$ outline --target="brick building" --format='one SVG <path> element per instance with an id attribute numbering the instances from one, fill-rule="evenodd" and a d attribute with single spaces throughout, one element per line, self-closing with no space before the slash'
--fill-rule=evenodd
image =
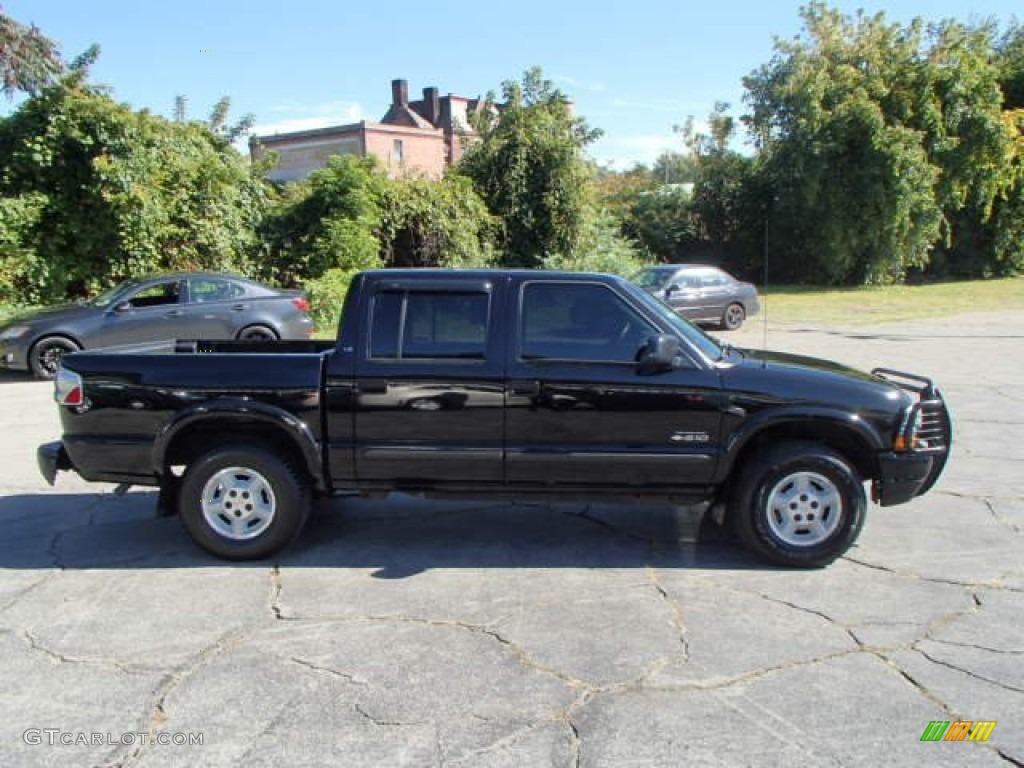
<path id="1" fill-rule="evenodd" d="M 251 137 L 250 150 L 253 160 L 259 160 L 270 150 L 279 155 L 278 165 L 268 176 L 275 181 L 293 181 L 303 179 L 313 171 L 326 165 L 329 157 L 336 154 L 371 155 L 377 156 L 392 177 L 410 173 L 439 179 L 447 166 L 458 161 L 462 154 L 461 138 L 471 134 L 468 115 L 479 108 L 482 101 L 449 94 L 442 97 L 436 87 L 423 88 L 422 99 L 409 102 L 407 80 L 393 80 L 392 85 L 392 102 L 386 114 L 377 123 L 367 121 L 318 129 Z"/>

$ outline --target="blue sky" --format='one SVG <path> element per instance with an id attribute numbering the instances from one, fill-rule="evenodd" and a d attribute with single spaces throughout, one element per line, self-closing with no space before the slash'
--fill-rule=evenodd
<path id="1" fill-rule="evenodd" d="M 800 32 L 799 2 L 687 2 L 683 0 L 640 0 L 598 3 L 573 0 L 522 0 L 506 5 L 448 0 L 385 3 L 251 1 L 243 3 L 185 0 L 152 3 L 145 0 L 0 0 L 5 12 L 24 23 L 33 22 L 58 42 L 69 59 L 95 42 L 103 48 L 92 79 L 110 85 L 117 99 L 170 117 L 176 94 L 186 94 L 193 117 L 205 117 L 221 95 L 231 96 L 234 117 L 253 112 L 260 133 L 379 119 L 388 108 L 392 78 L 405 78 L 414 97 L 426 86 L 471 97 L 481 95 L 536 64 L 575 102 L 577 112 L 606 133 L 589 151 L 598 161 L 620 170 L 640 161 L 650 163 L 663 149 L 680 147 L 670 128 L 690 115 L 705 117 L 717 100 L 731 102 L 737 115 L 742 109 L 742 77 L 770 59 L 774 37 L 790 38 Z M 841 11 L 884 12 L 892 20 L 956 18 L 965 21 L 994 17 L 1004 23 L 1024 11 L 1019 0 L 892 0 L 884 2 L 832 2 Z M 13 106 L 0 103 L 0 114 Z"/>

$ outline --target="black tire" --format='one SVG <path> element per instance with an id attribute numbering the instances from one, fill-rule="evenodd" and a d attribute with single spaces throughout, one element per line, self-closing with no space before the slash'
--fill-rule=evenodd
<path id="1" fill-rule="evenodd" d="M 720 324 L 722 329 L 727 330 L 736 330 L 740 328 L 746 317 L 745 309 L 743 305 L 739 303 L 732 303 L 725 308 Z"/>
<path id="2" fill-rule="evenodd" d="M 248 326 L 240 331 L 237 336 L 238 340 L 253 341 L 273 341 L 279 338 L 276 332 L 271 328 L 261 325 Z"/>
<path id="3" fill-rule="evenodd" d="M 309 515 L 311 494 L 307 477 L 274 451 L 261 446 L 231 444 L 216 447 L 190 464 L 182 480 L 178 496 L 179 515 L 187 532 L 200 547 L 217 556 L 232 560 L 246 560 L 266 558 L 282 550 L 299 535 Z"/>
<path id="4" fill-rule="evenodd" d="M 60 336 L 50 336 L 39 339 L 32 347 L 29 353 L 29 365 L 32 373 L 37 379 L 52 380 L 55 376 L 61 360 L 65 354 L 80 351 L 81 347 L 68 338 Z"/>
<path id="5" fill-rule="evenodd" d="M 867 504 L 863 484 L 856 471 L 842 455 L 822 444 L 806 442 L 792 442 L 779 445 L 754 458 L 742 469 L 729 506 L 729 518 L 744 544 L 752 551 L 775 563 L 791 567 L 814 568 L 828 565 L 847 551 L 856 540 L 863 526 Z"/>

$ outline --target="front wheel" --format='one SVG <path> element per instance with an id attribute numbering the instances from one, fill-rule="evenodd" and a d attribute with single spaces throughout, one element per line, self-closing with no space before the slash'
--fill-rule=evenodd
<path id="1" fill-rule="evenodd" d="M 305 523 L 310 510 L 310 493 L 308 479 L 284 458 L 269 449 L 243 445 L 225 445 L 213 449 L 192 463 L 184 474 L 178 495 L 178 510 L 184 527 L 198 545 L 214 555 L 231 560 L 261 559 L 277 553 L 297 537 Z"/>
<path id="2" fill-rule="evenodd" d="M 777 446 L 751 462 L 742 472 L 730 506 L 732 520 L 744 544 L 753 551 L 776 563 L 787 566 L 813 568 L 827 565 L 846 552 L 859 536 L 866 512 L 866 497 L 861 479 L 844 457 L 823 444 L 792 442 Z"/>
<path id="3" fill-rule="evenodd" d="M 56 374 L 64 355 L 79 351 L 80 347 L 68 338 L 57 336 L 41 338 L 33 346 L 29 354 L 29 366 L 34 376 L 39 379 L 52 380 Z"/>

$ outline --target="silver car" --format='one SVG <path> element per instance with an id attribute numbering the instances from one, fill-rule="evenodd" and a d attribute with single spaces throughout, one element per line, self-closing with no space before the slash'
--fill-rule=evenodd
<path id="1" fill-rule="evenodd" d="M 214 273 L 178 273 L 127 281 L 89 301 L 41 310 L 7 319 L 0 326 L 0 368 L 30 370 L 39 378 L 53 378 L 64 354 L 80 350 L 113 347 L 140 347 L 182 339 L 243 339 L 247 340 L 308 339 L 314 332 L 307 299 L 302 291 L 276 289 L 241 277 Z"/>
<path id="2" fill-rule="evenodd" d="M 760 307 L 756 287 L 750 283 L 739 281 L 724 271 L 715 267 L 702 265 L 661 265 L 644 269 L 633 277 L 632 281 L 666 303 L 679 314 L 693 322 L 714 324 L 726 330 L 737 330 L 746 318 L 757 313 Z"/>

